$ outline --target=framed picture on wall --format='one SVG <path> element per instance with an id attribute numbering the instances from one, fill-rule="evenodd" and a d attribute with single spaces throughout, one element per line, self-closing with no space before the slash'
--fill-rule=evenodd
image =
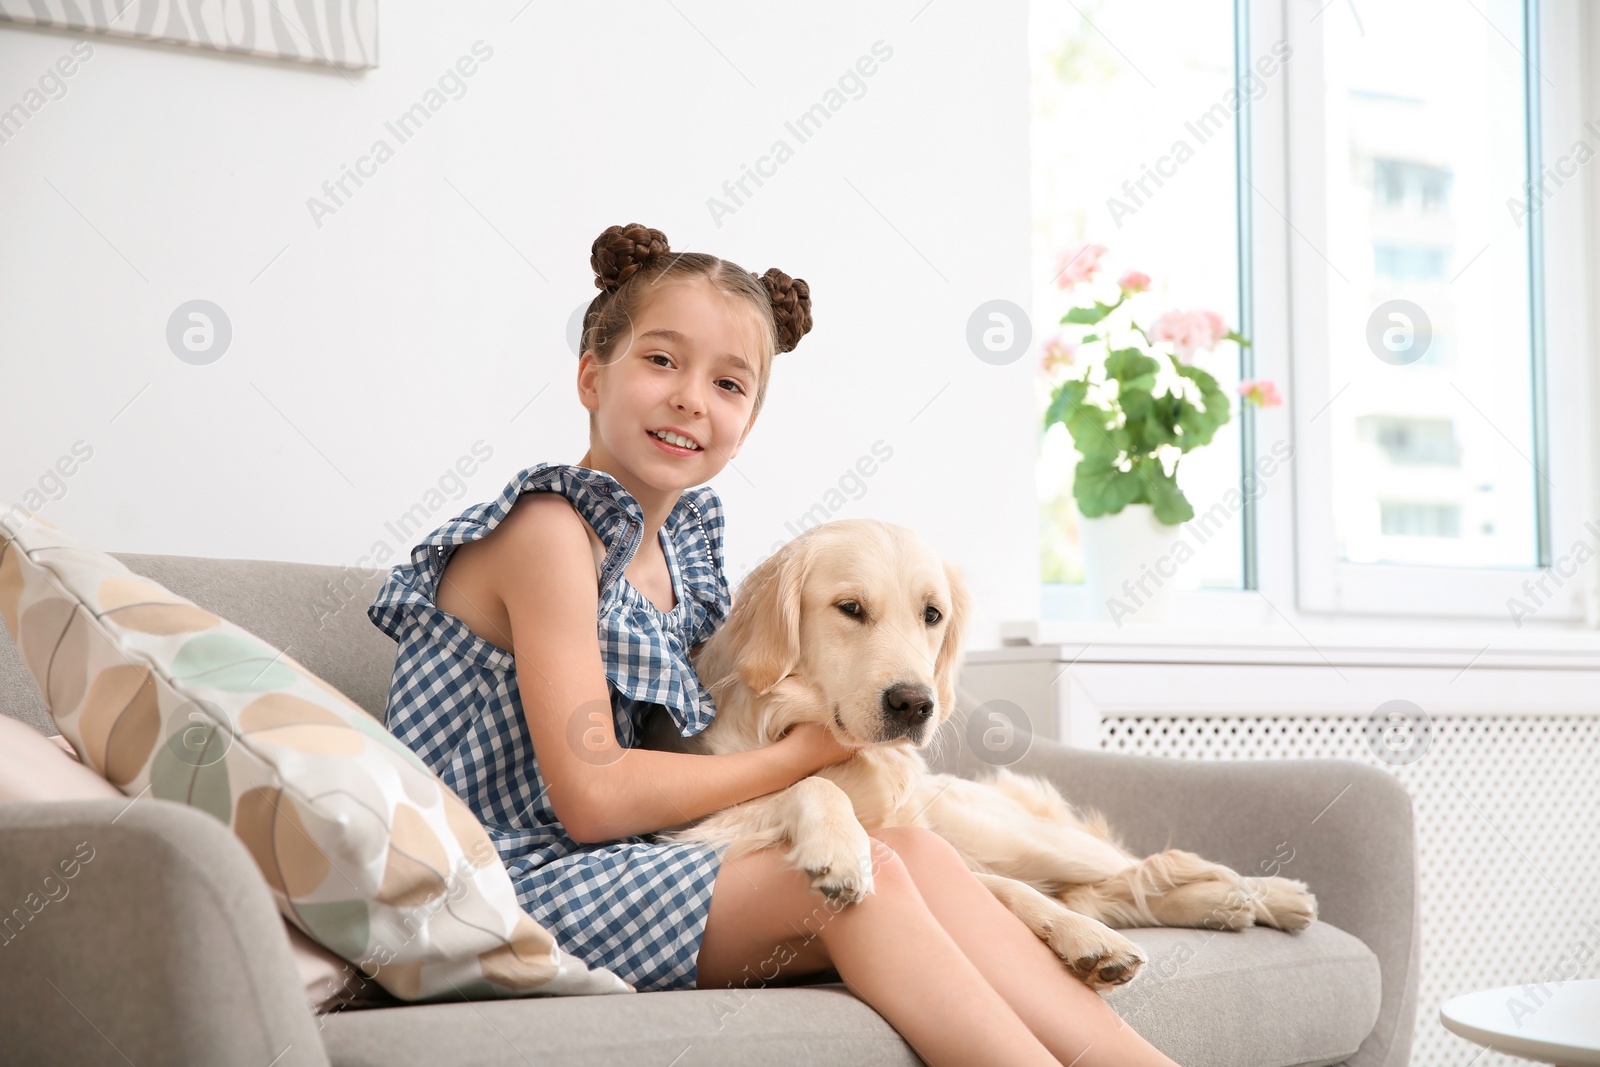
<path id="1" fill-rule="evenodd" d="M 269 0 L 201 0 L 187 3 L 176 0 L 0 0 L 0 18 L 20 23 L 92 32 L 355 69 L 377 67 L 377 0 L 296 0 L 292 3 Z"/>

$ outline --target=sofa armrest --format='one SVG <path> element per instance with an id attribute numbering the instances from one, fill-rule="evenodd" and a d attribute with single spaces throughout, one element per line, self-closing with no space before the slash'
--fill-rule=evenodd
<path id="1" fill-rule="evenodd" d="M 1100 810 L 1123 843 L 1140 856 L 1176 847 L 1228 865 L 1245 875 L 1276 874 L 1305 881 L 1319 901 L 1319 918 L 1361 939 L 1379 959 L 1382 986 L 1381 1010 L 1373 1030 L 1349 1064 L 1353 1067 L 1399 1067 L 1408 1061 L 1415 1022 L 1420 950 L 1420 920 L 1413 810 L 1410 794 L 1389 773 L 1356 761 L 1327 759 L 1189 760 L 1074 748 L 1050 739 L 1034 738 L 1027 752 L 1008 770 L 1049 779 L 1075 807 Z M 992 772 L 957 738 L 945 738 L 943 770 L 980 780 Z"/>
<path id="2" fill-rule="evenodd" d="M 0 804 L 0 965 L 5 995 L 0 997 L 0 1030 L 15 1062 L 214 1064 L 328 1067 L 318 1024 L 305 1002 L 283 924 L 261 874 L 242 844 L 214 817 L 178 803 L 145 797 L 134 801 L 109 799 Z"/>

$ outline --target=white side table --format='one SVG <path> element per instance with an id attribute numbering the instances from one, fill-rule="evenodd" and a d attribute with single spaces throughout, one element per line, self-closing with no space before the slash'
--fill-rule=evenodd
<path id="1" fill-rule="evenodd" d="M 1440 1020 L 1447 1029 L 1476 1043 L 1519 1058 L 1564 1067 L 1600 1067 L 1600 979 L 1568 981 L 1537 986 L 1496 988 L 1455 997 L 1440 1006 Z"/>

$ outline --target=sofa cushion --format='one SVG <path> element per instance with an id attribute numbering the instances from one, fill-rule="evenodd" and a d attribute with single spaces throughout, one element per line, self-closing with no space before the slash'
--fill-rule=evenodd
<path id="1" fill-rule="evenodd" d="M 33 803 L 93 799 L 125 799 L 121 791 L 81 762 L 74 748 L 59 734 L 47 737 L 30 725 L 0 714 L 0 803 Z M 395 1000 L 375 983 L 359 975 L 351 965 L 305 935 L 288 920 L 283 921 L 309 1010 L 319 1015 L 330 1011 L 393 1004 Z"/>
<path id="2" fill-rule="evenodd" d="M 527 1067 L 521 1050 L 536 1044 L 552 1063 L 582 1063 L 589 1067 L 635 1067 L 642 1063 L 755 1065 L 918 1064 L 922 1062 L 887 1022 L 828 972 L 816 977 L 836 979 L 798 987 L 650 992 L 629 998 L 419 1006 L 328 1015 L 322 1034 L 333 1067 L 396 1067 L 452 1061 L 491 1067 Z M 1136 980 L 1106 996 L 1109 1004 L 1150 1042 L 1184 1067 L 1322 1067 L 1346 1062 L 1373 1027 L 1379 1004 L 1378 959 L 1358 939 L 1320 920 L 1295 935 L 1261 927 L 1235 932 L 1142 927 L 1123 931 L 1145 950 L 1150 960 Z"/>
<path id="3" fill-rule="evenodd" d="M 1185 1067 L 1255 1064 L 1264 1067 L 1317 1067 L 1342 1063 L 1355 1053 L 1376 1023 L 1380 1004 L 1380 972 L 1378 958 L 1362 941 L 1320 919 L 1295 934 L 1258 926 L 1237 931 L 1141 927 L 1122 931 L 1145 951 L 1148 961 L 1132 982 L 1107 994 L 1107 1002 L 1151 1043 Z"/>
<path id="4" fill-rule="evenodd" d="M 551 935 L 520 908 L 508 873 L 483 828 L 463 801 L 372 717 L 290 657 L 230 622 L 176 595 L 18 507 L 0 515 L 0 615 L 58 728 L 85 763 L 129 796 L 151 795 L 202 809 L 230 826 L 260 866 L 281 912 L 311 938 L 375 975 L 378 983 L 401 1000 L 632 991 L 607 969 L 591 969 L 559 948 Z"/>
<path id="5" fill-rule="evenodd" d="M 435 1004 L 334 1014 L 324 1017 L 323 1041 L 333 1067 L 403 1067 L 466 1062 L 481 1067 L 528 1067 L 530 1062 L 598 1067 L 640 1067 L 645 1064 L 745 1067 L 834 1067 L 839 1064 L 917 1067 L 923 1062 L 883 1017 L 840 983 L 791 988 L 656 991 L 625 997 L 463 1004 Z M 537 1058 L 523 1053 L 537 1047 Z"/>

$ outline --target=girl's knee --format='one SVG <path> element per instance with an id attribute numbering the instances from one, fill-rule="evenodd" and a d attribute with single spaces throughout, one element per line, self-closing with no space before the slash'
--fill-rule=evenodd
<path id="1" fill-rule="evenodd" d="M 869 831 L 870 835 L 900 857 L 912 868 L 930 865 L 954 865 L 965 869 L 966 865 L 954 847 L 945 839 L 929 828 L 913 825 L 884 827 Z"/>
<path id="2" fill-rule="evenodd" d="M 871 838 L 871 861 L 874 884 L 880 885 L 886 882 L 904 881 L 910 885 L 910 874 L 900 850 L 893 845 L 889 839 L 879 836 L 880 831 L 868 831 Z"/>

